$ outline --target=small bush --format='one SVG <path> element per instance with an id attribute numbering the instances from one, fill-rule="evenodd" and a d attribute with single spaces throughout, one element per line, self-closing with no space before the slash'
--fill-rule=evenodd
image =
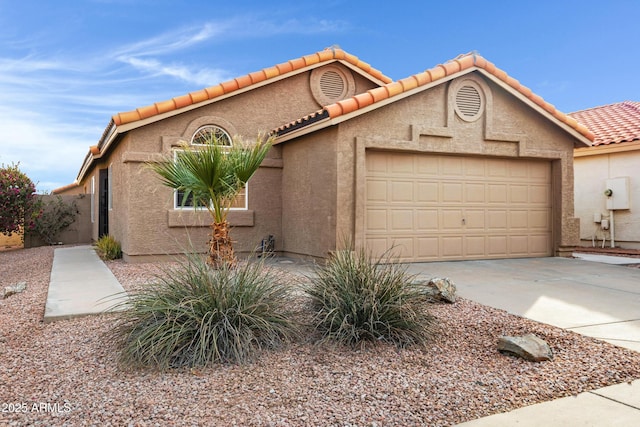
<path id="1" fill-rule="evenodd" d="M 413 344 L 425 345 L 433 333 L 434 320 L 427 310 L 428 302 L 425 297 L 421 285 L 411 283 L 414 277 L 407 274 L 406 268 L 391 259 L 388 253 L 376 259 L 371 257 L 364 249 L 354 250 L 349 246 L 346 250 L 336 252 L 324 266 L 315 267 L 316 277 L 312 278 L 305 291 L 310 298 L 314 314 L 314 326 L 322 335 L 322 341 L 332 340 L 352 346 L 363 345 L 367 342 L 384 341 L 403 347 Z"/>
<path id="2" fill-rule="evenodd" d="M 58 243 L 57 238 L 62 231 L 74 223 L 79 212 L 75 201 L 66 204 L 59 195 L 54 198 L 45 202 L 40 199 L 38 203 L 40 214 L 35 218 L 33 230 L 42 240 L 51 245 Z"/>
<path id="3" fill-rule="evenodd" d="M 217 270 L 208 267 L 203 259 L 193 255 L 188 260 L 165 272 L 152 284 L 145 286 L 130 294 L 130 300 L 125 305 L 121 320 L 114 333 L 122 348 L 120 360 L 125 366 L 165 368 L 187 366 L 205 366 L 215 362 L 242 363 L 252 358 L 259 350 L 277 347 L 296 334 L 297 329 L 292 318 L 292 305 L 288 287 L 279 284 L 275 273 L 261 261 L 242 263 L 235 268 L 224 267 Z"/>
<path id="4" fill-rule="evenodd" d="M 98 255 L 104 260 L 111 260 L 118 259 L 122 257 L 122 252 L 120 243 L 111 235 L 103 235 L 96 243 L 96 247 Z"/>

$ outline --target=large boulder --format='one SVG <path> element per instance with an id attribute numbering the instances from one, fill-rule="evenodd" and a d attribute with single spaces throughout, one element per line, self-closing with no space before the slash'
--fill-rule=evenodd
<path id="1" fill-rule="evenodd" d="M 523 336 L 500 336 L 498 340 L 498 351 L 514 355 L 528 360 L 537 362 L 550 360 L 554 357 L 551 349 L 547 342 L 533 334 L 528 334 Z"/>
<path id="2" fill-rule="evenodd" d="M 4 289 L 3 299 L 5 299 L 15 294 L 23 292 L 26 288 L 26 282 L 19 282 L 13 285 L 7 286 Z"/>
<path id="3" fill-rule="evenodd" d="M 456 287 L 452 280 L 448 278 L 431 278 L 432 279 L 417 282 L 417 284 L 423 287 L 425 295 L 436 301 L 443 301 L 449 303 L 454 303 L 456 300 Z"/>

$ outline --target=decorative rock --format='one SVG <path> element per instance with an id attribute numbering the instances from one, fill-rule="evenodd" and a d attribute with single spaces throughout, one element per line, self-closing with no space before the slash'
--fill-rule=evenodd
<path id="1" fill-rule="evenodd" d="M 5 299 L 15 294 L 23 292 L 26 288 L 26 282 L 19 282 L 14 285 L 9 286 L 5 287 L 4 292 L 3 299 Z"/>
<path id="2" fill-rule="evenodd" d="M 500 336 L 498 342 L 498 350 L 502 353 L 508 353 L 528 360 L 537 362 L 550 360 L 554 357 L 551 349 L 547 342 L 533 334 L 529 334 L 524 336 Z"/>
<path id="3" fill-rule="evenodd" d="M 456 285 L 448 278 L 431 278 L 430 280 L 418 282 L 418 284 L 425 286 L 425 294 L 429 297 L 435 300 L 450 303 L 454 303 L 456 300 Z"/>

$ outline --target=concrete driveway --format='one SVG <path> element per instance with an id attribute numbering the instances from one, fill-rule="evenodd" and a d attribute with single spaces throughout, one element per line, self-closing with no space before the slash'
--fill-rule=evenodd
<path id="1" fill-rule="evenodd" d="M 530 258 L 522 259 L 420 263 L 409 265 L 409 271 L 425 279 L 433 277 L 447 277 L 453 280 L 460 296 L 493 307 L 537 321 L 574 331 L 581 334 L 604 340 L 618 346 L 640 351 L 640 269 L 605 263 L 565 258 Z"/>

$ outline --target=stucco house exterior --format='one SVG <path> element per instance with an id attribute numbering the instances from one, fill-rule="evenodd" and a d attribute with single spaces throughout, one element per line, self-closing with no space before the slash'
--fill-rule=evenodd
<path id="1" fill-rule="evenodd" d="M 97 145 L 90 148 L 75 183 L 59 189 L 57 193 L 88 193 L 93 199 L 94 238 L 108 232 L 121 242 L 125 260 L 138 261 L 180 253 L 191 245 L 205 250 L 209 221 L 208 213 L 181 208 L 173 191 L 165 187 L 144 164 L 180 148 L 181 141 L 196 143 L 203 132 L 216 132 L 253 139 L 262 131 L 277 136 L 273 147 L 229 217 L 237 252 L 252 252 L 266 236 L 274 236 L 276 253 L 291 256 L 325 257 L 348 238 L 379 253 L 392 246 L 403 261 L 419 261 L 568 255 L 579 238 L 579 221 L 573 213 L 573 148 L 589 146 L 593 136 L 586 127 L 559 111 L 477 53 L 466 54 L 400 81 L 393 81 L 373 67 L 339 48 L 330 48 L 205 89 L 114 116 Z"/>
<path id="2" fill-rule="evenodd" d="M 589 127 L 596 136 L 592 146 L 576 148 L 574 152 L 575 186 L 575 204 L 576 216 L 580 218 L 581 246 L 613 246 L 628 249 L 640 249 L 640 155 L 640 102 L 626 101 L 571 113 L 572 117 Z"/>

